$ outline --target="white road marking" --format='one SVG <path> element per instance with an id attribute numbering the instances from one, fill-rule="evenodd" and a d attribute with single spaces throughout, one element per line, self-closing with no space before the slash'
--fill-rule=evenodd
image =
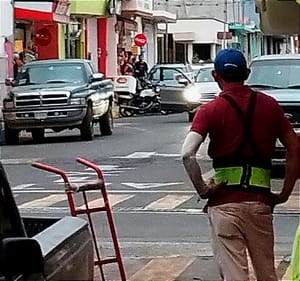
<path id="1" fill-rule="evenodd" d="M 69 182 L 74 183 L 86 183 L 89 178 L 90 180 L 90 177 L 69 177 Z M 61 178 L 52 182 L 57 183 L 61 184 L 64 183 L 64 180 Z"/>
<path id="2" fill-rule="evenodd" d="M 167 195 L 162 198 L 151 203 L 144 208 L 146 210 L 170 210 L 175 209 L 175 208 L 193 197 L 193 195 L 188 196 L 176 195 Z"/>
<path id="3" fill-rule="evenodd" d="M 149 158 L 155 154 L 155 152 L 135 152 L 126 156 L 120 156 L 113 157 L 111 158 L 116 158 L 133 159 L 142 159 Z"/>
<path id="4" fill-rule="evenodd" d="M 127 193 L 131 194 L 148 193 L 168 193 L 183 194 L 196 194 L 196 191 L 192 190 L 194 189 L 188 190 L 146 190 L 140 189 L 142 190 L 136 190 L 118 189 L 112 190 L 114 189 L 107 191 L 110 193 Z M 13 193 L 21 194 L 26 193 L 65 193 L 65 191 L 62 187 L 62 189 L 48 189 L 38 190 L 40 189 L 34 190 L 17 190 Z M 91 193 L 99 193 L 99 191 L 98 191 L 92 190 L 94 191 L 88 191 Z"/>
<path id="5" fill-rule="evenodd" d="M 175 185 L 181 185 L 185 183 L 183 182 L 179 182 L 161 183 L 140 183 L 126 182 L 121 184 L 124 185 L 138 189 L 148 189 L 152 188 L 163 187 Z"/>
<path id="6" fill-rule="evenodd" d="M 109 202 L 111 207 L 116 205 L 129 199 L 135 196 L 133 195 L 124 194 L 120 194 L 118 195 L 108 195 L 109 199 Z M 101 198 L 91 201 L 88 202 L 88 207 L 91 208 L 103 207 L 104 206 L 104 202 L 103 198 Z M 84 209 L 86 208 L 85 204 L 81 206 L 80 205 L 79 209 Z"/>
<path id="7" fill-rule="evenodd" d="M 59 202 L 67 200 L 67 196 L 64 194 L 53 194 L 42 198 L 33 200 L 29 202 L 21 204 L 21 205 L 18 207 L 22 209 L 25 208 L 34 208 L 39 207 L 37 208 L 43 207 L 47 207 Z"/>
<path id="8" fill-rule="evenodd" d="M 165 154 L 155 153 L 155 156 L 166 157 L 179 157 L 182 155 L 178 154 Z"/>
<path id="9" fill-rule="evenodd" d="M 28 158 L 20 158 L 18 159 L 1 159 L 1 163 L 4 165 L 9 165 L 26 164 L 30 164 L 35 161 L 39 161 L 43 160 L 39 158 L 34 159 Z"/>
<path id="10" fill-rule="evenodd" d="M 34 186 L 36 184 L 22 184 L 12 187 L 12 190 L 22 190 L 27 188 L 30 187 Z"/>

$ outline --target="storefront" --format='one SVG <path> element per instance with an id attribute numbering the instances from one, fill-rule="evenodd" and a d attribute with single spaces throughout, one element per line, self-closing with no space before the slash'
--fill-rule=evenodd
<path id="1" fill-rule="evenodd" d="M 97 70 L 106 74 L 107 62 L 107 18 L 109 15 L 110 2 L 114 3 L 117 1 L 99 0 L 96 1 L 92 0 L 72 0 L 71 5 L 71 19 L 66 31 L 66 55 L 70 58 L 83 58 L 90 59 Z"/>
<path id="2" fill-rule="evenodd" d="M 25 51 L 28 55 L 29 60 L 31 55 L 41 59 L 59 58 L 64 57 L 64 53 L 62 52 L 60 47 L 64 40 L 64 35 L 62 31 L 65 24 L 69 22 L 70 0 L 60 0 L 56 1 L 52 0 L 29 1 L 23 0 L 17 0 L 15 3 L 15 29 L 14 33 L 15 43 L 15 49 L 17 52 L 21 52 Z"/>

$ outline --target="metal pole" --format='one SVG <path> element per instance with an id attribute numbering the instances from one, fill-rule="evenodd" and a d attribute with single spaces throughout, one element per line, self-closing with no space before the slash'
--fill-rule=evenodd
<path id="1" fill-rule="evenodd" d="M 233 22 L 236 23 L 236 19 L 235 6 L 235 0 L 232 0 L 233 10 Z"/>
<path id="2" fill-rule="evenodd" d="M 245 22 L 245 18 L 244 20 L 245 16 L 245 5 L 244 0 L 241 0 L 242 10 L 242 23 L 244 26 Z"/>
<path id="3" fill-rule="evenodd" d="M 168 37 L 168 22 L 166 19 L 165 24 L 165 54 L 166 54 L 165 58 L 165 62 L 168 63 L 169 61 L 169 51 L 168 44 L 169 46 Z M 168 11 L 169 6 L 169 2 L 168 1 L 170 0 L 165 0 L 165 10 Z"/>
<path id="4" fill-rule="evenodd" d="M 169 51 L 168 44 L 169 46 L 168 39 L 168 23 L 166 19 L 165 23 L 166 27 L 165 25 L 165 55 L 166 53 L 165 58 L 165 62 L 168 63 L 169 61 Z"/>
<path id="5" fill-rule="evenodd" d="M 226 34 L 227 28 L 228 14 L 227 16 L 228 9 L 227 11 L 228 7 L 228 3 L 227 0 L 223 0 L 225 1 L 224 4 L 224 26 L 223 41 L 223 48 L 226 48 L 227 46 Z"/>

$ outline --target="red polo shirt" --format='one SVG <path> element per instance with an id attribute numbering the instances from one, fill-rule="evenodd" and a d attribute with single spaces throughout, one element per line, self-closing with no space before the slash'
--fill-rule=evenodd
<path id="1" fill-rule="evenodd" d="M 213 158 L 218 157 L 227 156 L 234 152 L 237 147 L 241 142 L 243 137 L 243 124 L 236 112 L 228 101 L 218 96 L 215 100 L 200 107 L 194 118 L 191 130 L 199 133 L 205 138 L 208 134 L 210 138 L 209 151 L 209 156 Z M 282 107 L 278 105 L 277 101 L 273 98 L 265 94 L 258 92 L 257 96 L 252 125 L 252 137 L 260 150 L 264 152 L 265 156 L 272 157 L 274 150 L 277 137 L 283 136 L 288 131 L 292 129 L 291 124 L 285 116 Z M 219 95 L 230 95 L 240 106 L 244 114 L 247 115 L 250 101 L 251 89 L 247 86 L 236 86 Z M 243 156 L 252 156 L 253 152 L 251 146 L 247 145 L 243 152 Z"/>
<path id="2" fill-rule="evenodd" d="M 229 95 L 239 104 L 241 109 L 246 116 L 248 113 L 251 91 L 247 85 L 239 85 L 231 88 L 222 93 L 214 100 L 200 107 L 195 116 L 191 129 L 205 137 L 208 135 L 210 139 L 208 153 L 211 158 L 230 156 L 237 148 L 241 142 L 244 135 L 243 124 L 236 111 L 228 101 L 221 97 L 223 94 Z M 272 157 L 275 148 L 275 144 L 277 137 L 283 136 L 287 131 L 292 130 L 292 126 L 285 116 L 282 108 L 275 99 L 265 94 L 258 92 L 254 111 L 251 135 L 259 150 L 263 152 L 266 157 Z M 251 200 L 257 200 L 257 196 L 249 195 L 249 191 L 244 197 L 244 192 L 233 191 L 228 194 L 226 190 L 226 196 L 222 195 L 225 202 L 229 202 Z M 253 156 L 254 152 L 250 144 L 246 144 L 242 152 L 242 156 Z"/>

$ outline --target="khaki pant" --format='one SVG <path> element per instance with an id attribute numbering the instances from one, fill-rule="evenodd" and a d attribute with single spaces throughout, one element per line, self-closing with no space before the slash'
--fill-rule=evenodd
<path id="1" fill-rule="evenodd" d="M 208 215 L 211 228 L 212 244 L 213 250 L 220 272 L 222 279 L 228 281 L 242 281 L 249 280 L 248 267 L 247 250 L 251 259 L 256 276 L 258 281 L 278 281 L 274 265 L 274 248 L 273 217 L 271 211 L 271 207 L 260 202 L 240 202 L 238 203 L 229 203 L 211 207 L 208 208 Z"/>

